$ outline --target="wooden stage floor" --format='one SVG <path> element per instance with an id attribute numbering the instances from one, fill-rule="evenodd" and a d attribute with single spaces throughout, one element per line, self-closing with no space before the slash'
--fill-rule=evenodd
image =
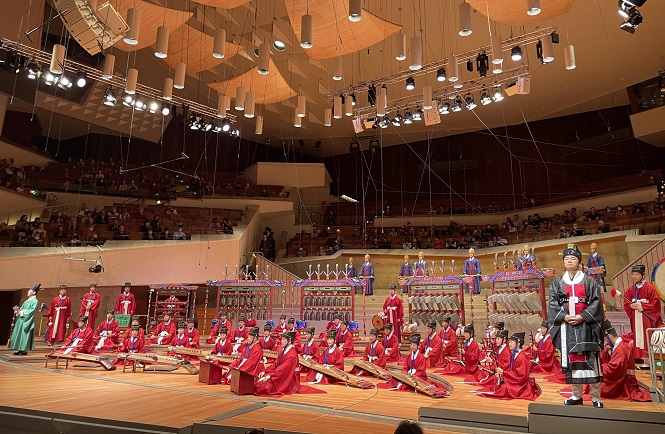
<path id="1" fill-rule="evenodd" d="M 419 407 L 450 408 L 484 413 L 526 416 L 531 401 L 515 400 L 498 400 L 479 397 L 472 392 L 480 387 L 461 383 L 463 377 L 448 377 L 456 388 L 450 398 L 434 399 L 418 394 L 377 389 L 362 390 L 339 385 L 313 386 L 327 393 L 284 396 L 278 399 L 268 399 L 251 396 L 237 396 L 229 391 L 229 386 L 198 384 L 198 376 L 191 375 L 181 369 L 171 372 L 139 372 L 105 371 L 100 367 L 73 367 L 71 362 L 68 371 L 54 369 L 54 363 L 45 369 L 43 355 L 47 350 L 42 347 L 31 353 L 34 357 L 17 362 L 9 361 L 5 350 L 0 352 L 0 405 L 4 406 L 113 420 L 120 418 L 125 421 L 181 428 L 197 423 L 282 429 L 298 432 L 333 433 L 362 430 L 371 433 L 392 433 L 401 419 L 417 420 Z M 665 413 L 665 404 L 603 400 L 606 408 Z M 546 382 L 537 374 L 537 380 L 543 391 L 536 403 L 562 405 L 563 398 L 557 393 L 564 385 Z M 431 434 L 458 432 L 484 432 L 477 429 L 450 426 L 430 427 L 425 431 Z M 638 370 L 638 378 L 646 384 L 650 384 L 648 372 Z"/>

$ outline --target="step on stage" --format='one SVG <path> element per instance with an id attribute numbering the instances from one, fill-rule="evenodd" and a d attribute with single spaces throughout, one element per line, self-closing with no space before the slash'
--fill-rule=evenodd
<path id="1" fill-rule="evenodd" d="M 43 346 L 19 361 L 5 350 L 0 352 L 0 432 L 33 434 L 50 433 L 112 434 L 129 433 L 177 433 L 182 434 L 243 433 L 251 428 L 265 428 L 266 432 L 331 434 L 347 432 L 392 433 L 401 419 L 421 420 L 428 434 L 463 432 L 528 432 L 547 433 L 632 432 L 662 434 L 665 424 L 665 404 L 604 400 L 605 409 L 595 409 L 588 405 L 581 407 L 564 407 L 558 391 L 564 385 L 545 382 L 541 376 L 536 377 L 543 392 L 537 401 L 498 400 L 479 397 L 472 392 L 480 387 L 461 383 L 461 377 L 447 377 L 456 388 L 450 398 L 433 399 L 424 395 L 376 388 L 365 390 L 339 385 L 313 386 L 327 393 L 284 396 L 278 399 L 259 398 L 252 395 L 236 396 L 225 386 L 199 383 L 198 378 L 181 369 L 172 372 L 106 371 L 96 365 L 71 363 L 67 371 L 44 368 L 44 354 L 49 350 Z M 638 371 L 638 377 L 645 385 L 650 383 L 648 372 Z"/>

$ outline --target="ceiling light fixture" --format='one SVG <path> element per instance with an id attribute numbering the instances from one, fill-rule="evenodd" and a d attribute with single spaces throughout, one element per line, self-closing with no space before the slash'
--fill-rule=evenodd
<path id="1" fill-rule="evenodd" d="M 133 95 L 128 93 L 125 91 L 122 96 L 122 102 L 124 106 L 130 107 L 134 105 L 134 97 Z"/>
<path id="2" fill-rule="evenodd" d="M 415 81 L 413 77 L 408 77 L 406 80 L 406 89 L 410 91 L 414 89 L 415 89 Z"/>
<path id="3" fill-rule="evenodd" d="M 396 60 L 401 61 L 406 60 L 406 37 L 403 33 L 399 33 L 395 35 L 396 47 Z"/>
<path id="4" fill-rule="evenodd" d="M 64 73 L 60 78 L 58 82 L 58 86 L 65 90 L 71 88 L 72 86 L 72 82 Z"/>
<path id="5" fill-rule="evenodd" d="M 504 98 L 503 92 L 502 91 L 500 85 L 495 85 L 495 87 L 494 92 L 492 97 L 494 101 L 495 102 L 499 102 L 503 100 Z"/>
<path id="6" fill-rule="evenodd" d="M 514 46 L 511 51 L 511 59 L 516 62 L 521 61 L 522 59 L 522 50 L 520 46 Z"/>
<path id="7" fill-rule="evenodd" d="M 86 75 L 83 71 L 79 70 L 77 73 L 77 76 L 76 81 L 77 87 L 81 88 L 85 86 L 87 84 Z"/>
<path id="8" fill-rule="evenodd" d="M 422 43 L 421 38 L 417 36 L 413 36 L 410 40 L 410 62 L 409 69 L 413 71 L 420 70 L 422 67 Z"/>
<path id="9" fill-rule="evenodd" d="M 135 99 L 134 102 L 134 106 L 137 110 L 141 111 L 145 110 L 146 106 L 146 105 L 141 98 L 140 95 L 137 94 Z"/>
<path id="10" fill-rule="evenodd" d="M 348 17 L 349 21 L 354 22 L 358 22 L 362 20 L 362 0 L 349 0 L 349 13 Z"/>
<path id="11" fill-rule="evenodd" d="M 547 35 L 549 36 L 544 37 L 542 44 L 542 61 L 545 63 L 549 63 L 555 60 L 554 52 L 553 41 L 551 35 Z"/>
<path id="12" fill-rule="evenodd" d="M 313 17 L 308 14 L 302 16 L 301 21 L 301 39 L 300 46 L 305 49 L 310 49 L 313 45 Z"/>
<path id="13" fill-rule="evenodd" d="M 423 116 L 423 111 L 419 106 L 416 111 L 413 112 L 413 120 L 416 121 L 421 121 Z"/>
<path id="14" fill-rule="evenodd" d="M 567 70 L 572 70 L 576 68 L 576 62 L 575 57 L 574 46 L 572 45 L 567 45 L 564 49 L 564 58 L 565 66 Z"/>
<path id="15" fill-rule="evenodd" d="M 264 42 L 259 45 L 258 50 L 258 63 L 257 72 L 261 75 L 265 75 L 269 74 L 270 53 L 269 46 Z"/>
<path id="16" fill-rule="evenodd" d="M 104 59 L 104 63 L 102 71 L 102 79 L 106 80 L 110 80 L 113 76 L 115 60 L 115 55 L 111 54 L 105 54 Z"/>
<path id="17" fill-rule="evenodd" d="M 125 34 L 124 41 L 126 43 L 129 45 L 137 45 L 139 42 L 139 34 L 141 13 L 140 9 L 132 8 L 127 9 L 127 18 L 126 22 L 129 27 L 129 31 Z"/>
<path id="18" fill-rule="evenodd" d="M 111 85 L 106 90 L 104 95 L 103 104 L 104 105 L 112 107 L 115 106 L 117 99 L 115 93 Z"/>
<path id="19" fill-rule="evenodd" d="M 34 56 L 33 57 L 28 63 L 26 67 L 26 68 L 28 72 L 28 78 L 32 79 L 36 79 L 39 76 L 40 72 L 40 68 L 38 64 L 36 62 Z"/>
<path id="20" fill-rule="evenodd" d="M 273 42 L 273 48 L 278 51 L 284 51 L 286 48 L 286 44 L 282 41 L 278 39 L 275 39 Z"/>
<path id="21" fill-rule="evenodd" d="M 149 107 L 149 112 L 153 114 L 157 113 L 158 109 L 159 111 L 159 106 L 158 102 L 153 100 L 153 101 L 150 102 Z"/>
<path id="22" fill-rule="evenodd" d="M 343 69 L 342 58 L 339 56 L 334 59 L 332 80 L 339 81 L 343 79 Z"/>
<path id="23" fill-rule="evenodd" d="M 231 126 L 231 125 L 228 119 L 226 118 L 225 118 L 221 120 L 221 127 L 223 132 L 227 132 L 230 130 Z"/>
<path id="24" fill-rule="evenodd" d="M 437 81 L 441 82 L 445 81 L 447 77 L 445 68 L 439 68 L 437 71 Z"/>
<path id="25" fill-rule="evenodd" d="M 470 111 L 477 107 L 477 105 L 474 100 L 471 94 L 467 94 L 467 95 L 465 98 L 465 102 L 466 108 Z"/>
<path id="26" fill-rule="evenodd" d="M 221 59 L 225 57 L 226 39 L 226 30 L 222 28 L 216 29 L 214 34 L 213 49 L 212 55 L 214 58 Z"/>
<path id="27" fill-rule="evenodd" d="M 622 23 L 621 22 L 620 28 L 625 31 L 629 33 L 634 34 L 638 26 L 643 23 L 643 18 L 641 14 L 637 8 L 633 8 L 632 12 L 630 14 L 628 19 Z"/>
<path id="28" fill-rule="evenodd" d="M 527 13 L 529 16 L 533 16 L 537 15 L 541 13 L 541 9 L 540 0 L 527 0 Z"/>
<path id="29" fill-rule="evenodd" d="M 463 102 L 462 101 L 459 97 L 455 99 L 455 101 L 452 106 L 452 111 L 455 112 L 459 112 L 462 110 L 462 106 Z"/>
<path id="30" fill-rule="evenodd" d="M 459 32 L 458 32 L 460 36 L 468 36 L 472 34 L 471 23 L 471 6 L 465 1 L 459 5 L 459 15 L 458 19 L 459 27 Z"/>
<path id="31" fill-rule="evenodd" d="M 446 103 L 441 104 L 438 110 L 440 114 L 444 114 L 445 115 L 450 113 L 450 105 L 448 102 L 444 102 Z"/>
<path id="32" fill-rule="evenodd" d="M 188 121 L 188 125 L 191 130 L 197 130 L 199 129 L 199 125 L 198 120 L 196 113 L 192 112 L 192 113 L 189 120 Z"/>
<path id="33" fill-rule="evenodd" d="M 403 124 L 404 123 L 405 125 L 412 124 L 413 120 L 413 116 L 411 112 L 407 109 L 405 112 Z"/>
<path id="34" fill-rule="evenodd" d="M 482 105 L 487 105 L 491 103 L 492 101 L 487 90 L 488 89 L 483 88 L 481 95 L 480 101 Z"/>
<path id="35" fill-rule="evenodd" d="M 392 125 L 396 127 L 400 127 L 403 119 L 401 115 L 398 110 L 396 115 L 392 120 Z"/>
<path id="36" fill-rule="evenodd" d="M 157 27 L 157 37 L 155 46 L 154 55 L 158 58 L 162 59 L 167 57 L 168 55 L 169 35 L 169 31 L 168 27 L 162 26 Z"/>
<path id="37" fill-rule="evenodd" d="M 171 110 L 168 103 L 162 103 L 161 110 L 162 115 L 164 116 L 168 116 L 171 112 Z"/>

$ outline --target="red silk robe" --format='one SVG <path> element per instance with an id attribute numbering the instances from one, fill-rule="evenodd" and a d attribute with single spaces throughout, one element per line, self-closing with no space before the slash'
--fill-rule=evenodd
<path id="1" fill-rule="evenodd" d="M 133 315 L 136 309 L 136 305 L 135 296 L 131 292 L 127 294 L 123 291 L 118 297 L 115 304 L 115 314 L 126 314 Z"/>
<path id="2" fill-rule="evenodd" d="M 64 354 L 69 348 L 73 349 L 69 352 L 75 352 L 91 354 L 94 348 L 93 343 L 93 331 L 88 326 L 83 330 L 77 328 L 73 330 L 65 341 L 62 348 L 57 351 Z M 80 340 L 74 345 L 77 338 Z"/>
<path id="3" fill-rule="evenodd" d="M 419 349 L 425 359 L 427 363 L 427 367 L 442 367 L 442 353 L 443 349 L 441 340 L 437 334 L 433 332 L 433 335 L 427 336 L 420 344 Z"/>
<path id="4" fill-rule="evenodd" d="M 386 368 L 386 358 L 385 349 L 381 343 L 378 339 L 374 344 L 375 345 L 370 344 L 366 346 L 364 351 L 363 360 L 367 361 L 385 370 Z M 368 374 L 358 367 L 354 366 L 350 372 L 351 374 L 356 375 L 363 375 Z"/>
<path id="5" fill-rule="evenodd" d="M 662 326 L 661 309 L 661 302 L 658 294 L 656 290 L 649 282 L 645 282 L 641 288 L 637 289 L 635 284 L 629 287 L 625 294 L 624 304 L 624 308 L 627 314 L 630 319 L 631 329 L 634 335 L 632 354 L 634 358 L 648 359 L 648 343 L 646 333 L 647 328 L 656 328 Z M 643 311 L 652 317 L 656 321 L 653 322 L 640 312 L 631 308 L 629 300 L 635 299 L 644 300 L 648 301 L 642 304 Z M 640 330 L 636 328 L 636 316 L 641 316 L 642 325 Z"/>
<path id="6" fill-rule="evenodd" d="M 96 323 L 96 319 L 98 315 L 98 312 L 100 304 L 100 296 L 96 291 L 92 294 L 89 292 L 84 295 L 82 299 L 82 303 L 79 312 L 79 317 L 84 316 L 84 315 L 88 316 L 88 323 L 87 323 L 90 328 L 94 328 Z M 87 309 L 88 301 L 91 300 L 92 302 L 89 309 Z"/>
<path id="7" fill-rule="evenodd" d="M 217 342 L 219 335 L 219 329 L 223 326 L 227 326 L 227 336 L 233 336 L 233 331 L 231 322 L 227 320 L 223 321 L 218 321 L 213 328 L 209 336 L 206 341 L 207 344 L 214 344 Z"/>
<path id="8" fill-rule="evenodd" d="M 287 327 L 286 331 L 292 331 L 295 333 L 295 337 L 293 343 L 293 345 L 299 355 L 302 351 L 302 349 L 301 336 L 299 331 L 295 329 L 295 326 L 294 328 L 290 330 Z M 281 346 L 281 342 L 279 346 L 280 348 Z"/>
<path id="9" fill-rule="evenodd" d="M 386 322 L 394 324 L 394 330 L 400 330 L 403 324 L 404 308 L 401 298 L 396 295 L 393 297 L 388 296 L 383 305 L 383 310 L 386 315 Z"/>
<path id="10" fill-rule="evenodd" d="M 383 337 L 382 344 L 385 349 L 386 358 L 387 362 L 400 362 L 400 357 L 399 342 L 397 337 L 393 332 L 388 336 Z"/>
<path id="11" fill-rule="evenodd" d="M 163 322 L 158 325 L 153 332 L 154 338 L 150 338 L 147 345 L 153 345 L 157 344 L 162 345 L 168 345 L 177 332 L 177 328 L 175 322 L 170 320 L 168 324 Z M 160 335 L 163 331 L 169 334 L 169 335 L 160 339 Z"/>
<path id="12" fill-rule="evenodd" d="M 95 331 L 93 341 L 95 350 L 113 349 L 114 345 L 119 343 L 119 335 L 120 331 L 119 326 L 116 320 L 113 319 L 109 322 L 106 320 L 100 323 Z M 99 344 L 102 338 L 100 334 L 105 331 L 108 333 L 101 347 L 98 349 Z"/>
<path id="13" fill-rule="evenodd" d="M 457 336 L 453 327 L 449 327 L 439 332 L 439 337 L 442 343 L 442 358 L 451 357 L 457 357 L 459 353 Z"/>
<path id="14" fill-rule="evenodd" d="M 195 328 L 191 329 L 185 329 L 184 334 L 186 339 L 187 338 L 188 339 L 188 343 L 184 346 L 191 348 L 200 348 L 200 335 L 199 331 Z"/>
<path id="15" fill-rule="evenodd" d="M 263 350 L 260 346 L 256 344 L 250 347 L 246 346 L 242 354 L 242 356 L 231 363 L 230 368 L 237 368 L 240 370 L 248 373 L 255 377 L 255 381 L 258 379 L 259 373 L 264 372 L 264 366 L 262 362 L 263 358 Z"/>
<path id="16" fill-rule="evenodd" d="M 532 365 L 530 360 L 525 353 L 519 351 L 514 357 L 514 359 L 503 372 L 502 377 L 503 383 L 497 386 L 495 392 L 487 392 L 479 393 L 480 396 L 505 399 L 517 399 L 536 400 L 541 393 L 534 379 L 531 375 L 531 369 Z"/>
<path id="17" fill-rule="evenodd" d="M 504 344 L 494 350 L 496 351 L 496 359 L 494 362 L 495 368 L 498 367 L 504 370 L 508 369 L 510 362 L 510 351 L 507 345 Z M 496 380 L 495 376 L 488 373 L 484 378 L 479 381 L 480 384 L 485 385 L 491 384 L 491 385 L 495 384 Z M 492 354 L 493 358 L 495 356 Z"/>
<path id="18" fill-rule="evenodd" d="M 278 357 L 265 371 L 265 375 L 270 376 L 269 380 L 256 382 L 254 393 L 259 396 L 281 396 L 287 394 L 293 394 L 297 392 L 300 385 L 300 376 L 296 369 L 298 366 L 298 355 L 294 348 L 291 346 L 285 349 Z"/>
<path id="19" fill-rule="evenodd" d="M 226 355 L 230 355 L 232 353 L 233 345 L 233 344 L 230 339 L 226 338 L 228 339 L 222 340 L 220 340 L 216 343 L 212 352 L 212 354 Z"/>
<path id="20" fill-rule="evenodd" d="M 335 325 L 334 321 L 329 321 L 326 327 L 325 331 L 324 331 L 319 335 L 319 339 L 323 339 L 324 343 L 327 336 L 327 332 L 331 330 L 335 330 L 337 334 L 338 332 L 339 334 L 339 324 Z"/>
<path id="21" fill-rule="evenodd" d="M 131 337 L 127 337 L 121 344 L 118 350 L 119 353 L 145 353 L 145 344 L 143 339 L 138 336 L 133 343 Z M 113 359 L 113 364 L 117 366 L 121 366 L 126 363 L 121 359 Z M 126 366 L 133 366 L 133 361 L 128 361 Z"/>
<path id="22" fill-rule="evenodd" d="M 259 344 L 262 348 L 264 350 L 274 350 L 275 348 L 275 344 L 274 339 L 271 338 L 273 337 L 267 337 L 269 338 L 262 337 L 259 342 Z"/>
<path id="23" fill-rule="evenodd" d="M 402 373 L 411 375 L 419 378 L 429 383 L 426 371 L 426 360 L 420 351 L 416 351 L 415 357 L 413 352 L 409 353 L 409 354 L 404 361 L 402 369 Z M 398 390 L 412 390 L 409 386 L 399 383 L 396 379 L 391 379 L 388 386 L 392 388 L 398 387 Z"/>
<path id="24" fill-rule="evenodd" d="M 355 354 L 352 334 L 347 330 L 343 333 L 337 333 L 336 343 L 342 352 L 343 357 L 355 357 Z"/>
<path id="25" fill-rule="evenodd" d="M 66 296 L 61 299 L 59 295 L 54 297 L 48 309 L 48 321 L 54 323 L 49 326 L 48 333 L 46 337 L 47 342 L 51 343 L 56 342 L 63 342 L 66 337 L 66 325 L 72 315 L 71 299 Z"/>
<path id="26" fill-rule="evenodd" d="M 319 344 L 313 339 L 308 341 L 303 345 L 302 350 L 302 354 L 303 356 L 307 355 L 311 356 L 312 360 L 318 363 L 321 363 L 322 357 L 321 357 Z M 301 371 L 306 368 L 301 367 Z"/>
<path id="27" fill-rule="evenodd" d="M 555 348 L 552 342 L 552 340 L 549 334 L 546 334 L 536 346 L 536 352 L 538 364 L 533 367 L 533 373 L 539 373 L 562 374 L 562 369 L 559 360 L 556 355 Z"/>
<path id="28" fill-rule="evenodd" d="M 236 329 L 231 333 L 227 336 L 231 336 L 232 340 L 237 343 L 243 341 L 249 337 L 249 329 L 246 325 L 245 327 Z"/>
<path id="29" fill-rule="evenodd" d="M 340 370 L 344 370 L 344 359 L 342 351 L 336 346 L 335 347 L 327 347 L 324 352 L 322 357 L 321 364 L 330 365 Z M 324 374 L 321 379 L 316 383 L 322 385 L 339 383 L 337 379 L 328 377 Z M 317 372 L 315 371 L 310 371 L 306 378 L 306 382 L 316 382 Z M 333 350 L 331 353 L 330 349 L 332 348 Z"/>
<path id="30" fill-rule="evenodd" d="M 286 332 L 286 323 L 280 323 L 274 328 L 274 332 L 280 335 L 284 333 L 285 330 Z"/>
<path id="31" fill-rule="evenodd" d="M 125 340 L 130 338 L 131 336 L 131 328 L 124 330 L 122 338 L 121 343 Z M 138 337 L 142 339 L 146 343 L 144 330 L 141 326 L 139 329 Z M 165 343 L 167 344 L 169 343 L 171 338 L 169 338 L 169 341 Z"/>
<path id="32" fill-rule="evenodd" d="M 470 340 L 465 342 L 464 347 L 464 353 L 461 359 L 465 362 L 463 367 L 461 363 L 449 361 L 442 371 L 436 371 L 438 374 L 439 372 L 451 375 L 469 375 L 474 377 L 478 380 L 482 379 L 482 374 L 480 371 L 479 366 L 480 350 L 478 345 L 472 337 Z"/>
<path id="33" fill-rule="evenodd" d="M 251 320 L 246 320 L 245 325 L 245 326 L 249 328 L 256 327 L 257 327 L 257 321 L 254 319 L 249 319 Z"/>
<path id="34" fill-rule="evenodd" d="M 632 355 L 631 343 L 621 340 L 616 343 L 609 360 L 602 364 L 603 382 L 601 389 L 601 398 L 641 401 L 651 401 L 649 391 L 641 388 L 635 376 L 635 364 Z"/>

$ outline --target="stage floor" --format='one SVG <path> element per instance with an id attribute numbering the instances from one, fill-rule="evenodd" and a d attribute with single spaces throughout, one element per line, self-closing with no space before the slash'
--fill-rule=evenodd
<path id="1" fill-rule="evenodd" d="M 518 400 L 498 400 L 479 397 L 473 393 L 479 386 L 462 383 L 462 377 L 447 377 L 455 388 L 451 398 L 433 399 L 424 395 L 376 388 L 364 390 L 338 385 L 312 386 L 327 393 L 321 394 L 290 395 L 275 400 L 250 396 L 237 396 L 229 391 L 229 386 L 198 383 L 198 377 L 180 369 L 172 372 L 106 371 L 99 367 L 75 367 L 78 363 L 70 363 L 68 370 L 54 370 L 55 362 L 44 369 L 45 347 L 39 346 L 29 357 L 19 360 L 8 356 L 7 351 L 0 352 L 0 405 L 4 406 L 115 420 L 120 418 L 126 421 L 180 428 L 196 423 L 282 429 L 300 432 L 331 433 L 362 430 L 373 433 L 392 433 L 401 419 L 417 420 L 419 407 L 451 408 L 482 413 L 527 416 L 530 401 Z M 664 404 L 604 400 L 605 408 L 665 413 Z M 535 402 L 545 404 L 562 404 L 563 399 L 558 392 L 564 385 L 546 382 L 541 375 L 535 375 L 543 393 Z M 439 433 L 480 431 L 461 427 L 441 426 L 442 430 L 427 428 L 429 434 Z M 650 385 L 649 371 L 638 371 L 638 380 Z M 376 384 L 381 380 L 369 379 Z"/>

